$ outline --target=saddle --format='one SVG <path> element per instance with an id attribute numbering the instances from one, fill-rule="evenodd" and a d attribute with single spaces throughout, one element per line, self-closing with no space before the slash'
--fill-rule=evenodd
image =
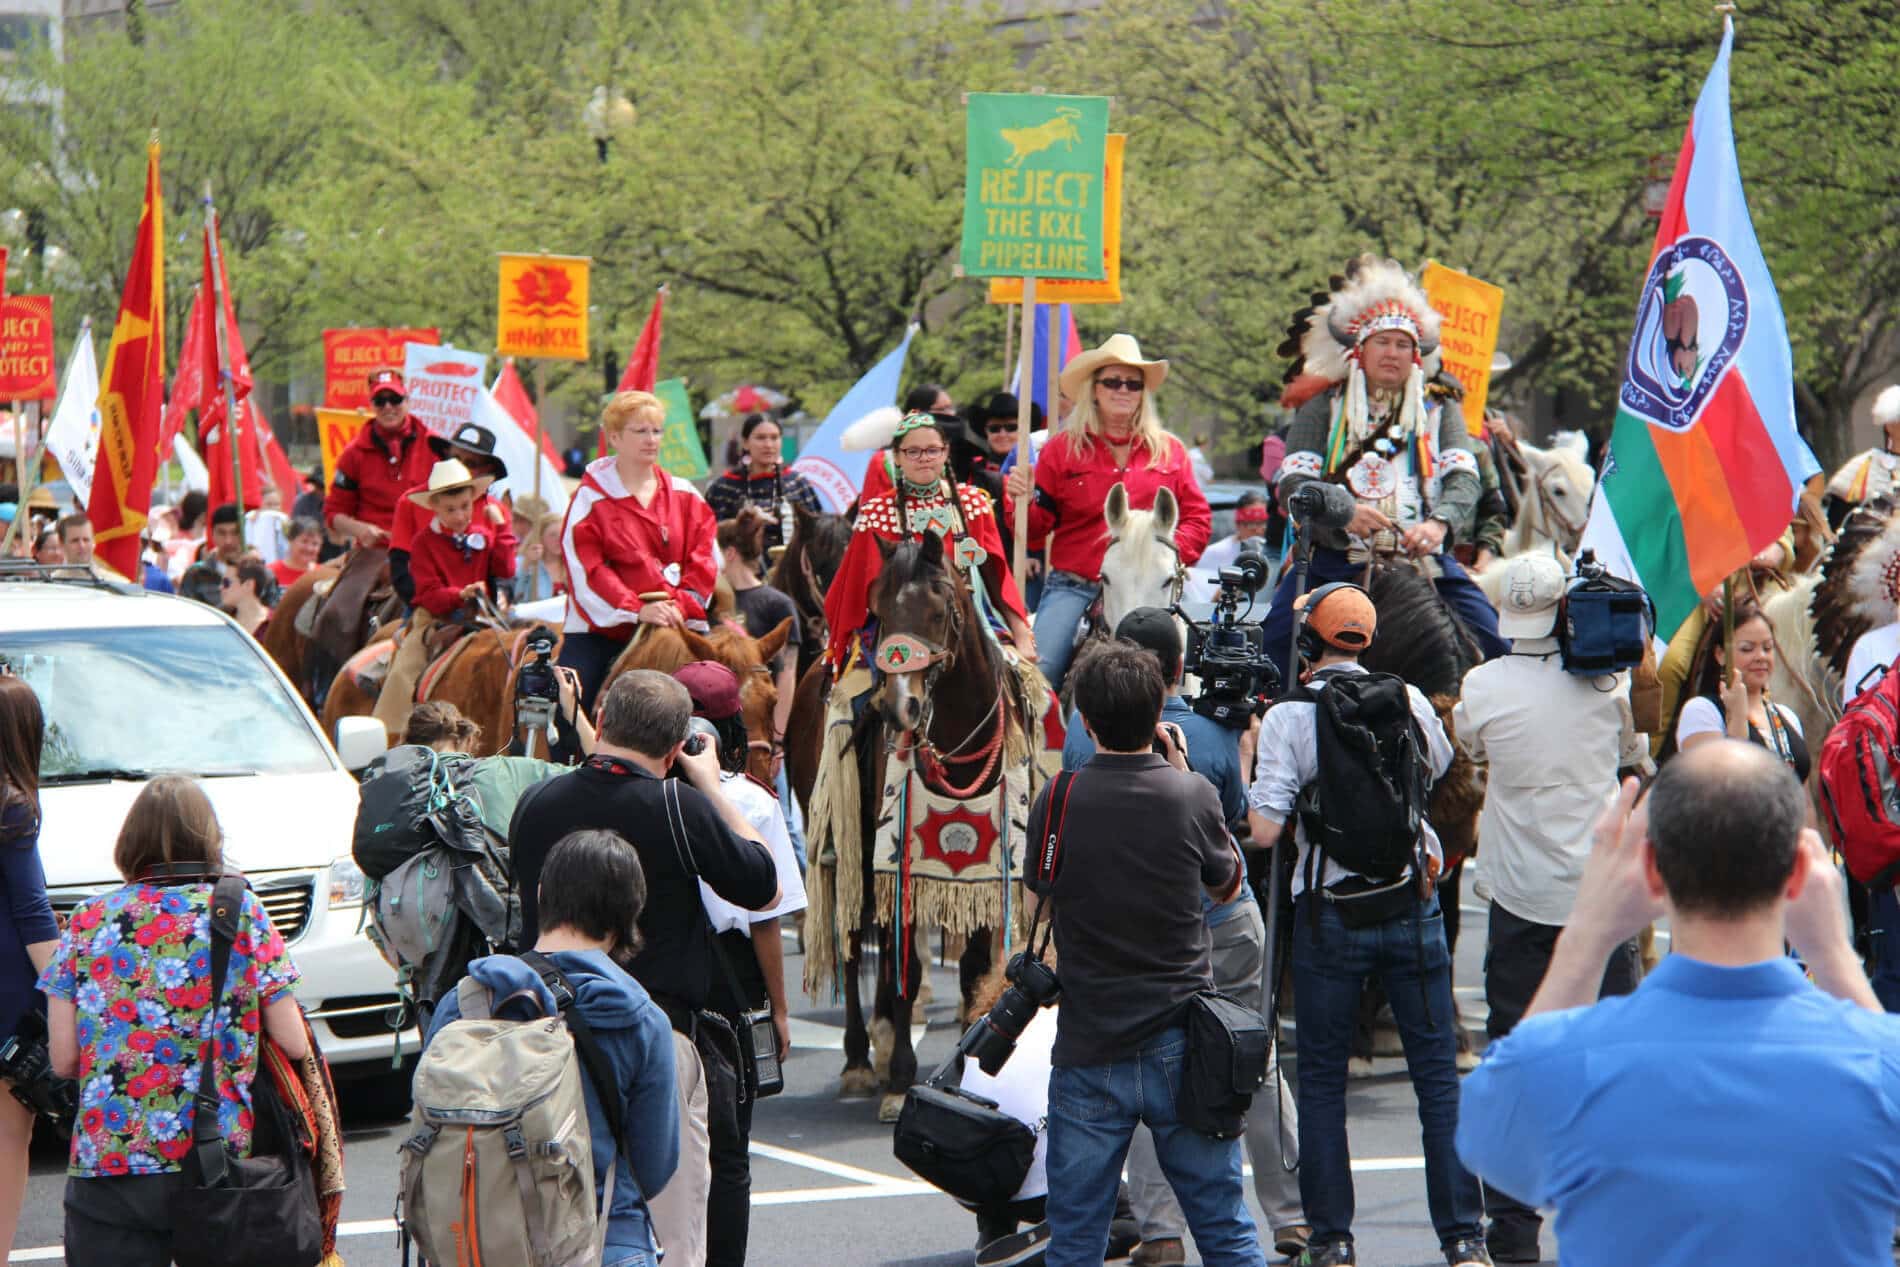
<path id="1" fill-rule="evenodd" d="M 359 548 L 351 552 L 327 594 L 319 600 L 320 606 L 311 623 L 311 640 L 337 663 L 346 661 L 361 647 L 370 608 L 388 597 L 389 589 L 383 578 L 389 552 L 381 547 Z"/>

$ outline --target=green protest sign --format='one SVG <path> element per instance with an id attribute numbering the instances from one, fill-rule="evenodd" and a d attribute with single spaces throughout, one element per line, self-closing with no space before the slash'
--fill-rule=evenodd
<path id="1" fill-rule="evenodd" d="M 676 378 L 655 383 L 654 394 L 665 404 L 665 425 L 658 465 L 671 474 L 687 480 L 701 480 L 710 473 L 708 463 L 701 446 L 684 380 Z"/>
<path id="2" fill-rule="evenodd" d="M 961 262 L 965 275 L 1101 280 L 1105 277 L 1102 190 L 1108 120 L 1107 97 L 971 93 L 966 106 L 967 164 Z"/>

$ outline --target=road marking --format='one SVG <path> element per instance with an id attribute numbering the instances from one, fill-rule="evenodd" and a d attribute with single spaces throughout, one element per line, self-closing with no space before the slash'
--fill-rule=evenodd
<path id="1" fill-rule="evenodd" d="M 792 1016 L 788 1021 L 793 1048 L 843 1051 L 844 1028 Z M 928 1028 L 923 1024 L 913 1024 L 912 1029 L 913 1048 L 920 1046 Z"/>
<path id="2" fill-rule="evenodd" d="M 905 1183 L 887 1183 L 874 1186 L 858 1185 L 824 1188 L 784 1190 L 753 1194 L 751 1200 L 752 1206 L 797 1205 L 801 1204 L 896 1197 L 927 1196 L 943 1197 L 944 1193 L 927 1183 L 914 1181 Z"/>
<path id="3" fill-rule="evenodd" d="M 849 1179 L 861 1184 L 878 1185 L 909 1183 L 904 1177 L 882 1174 L 820 1156 L 754 1140 L 750 1144 L 750 1151 L 759 1156 L 813 1170 L 839 1178 Z"/>

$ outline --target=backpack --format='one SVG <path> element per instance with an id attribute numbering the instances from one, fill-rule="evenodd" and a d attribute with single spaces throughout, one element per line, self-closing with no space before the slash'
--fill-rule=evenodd
<path id="1" fill-rule="evenodd" d="M 610 1169 L 596 1207 L 592 1140 L 582 1080 L 591 1079 L 618 1148 L 625 1146 L 620 1097 L 610 1066 L 575 1004 L 575 991 L 553 963 L 531 951 L 521 956 L 546 982 L 557 1000 L 557 1014 L 519 1022 L 493 1016 L 487 988 L 468 976 L 456 988 L 462 1016 L 439 1031 L 424 1051 L 415 1071 L 410 1135 L 399 1147 L 398 1228 L 430 1264 L 503 1263 L 532 1267 L 576 1267 L 601 1261 L 613 1198 L 615 1168 Z M 540 998 L 524 991 L 501 1003 Z"/>
<path id="2" fill-rule="evenodd" d="M 467 783 L 476 760 L 461 754 L 441 754 L 409 744 L 392 751 L 366 778 L 354 830 L 353 856 L 371 884 L 364 903 L 365 933 L 397 974 L 398 993 L 421 1021 L 474 959 L 519 939 L 522 918 L 506 844 L 488 833 Z"/>
<path id="3" fill-rule="evenodd" d="M 1900 673 L 1888 671 L 1871 687 L 1854 698 L 1824 740 L 1819 761 L 1821 802 L 1836 844 L 1854 878 L 1871 887 L 1886 887 L 1900 874 L 1900 742 Z"/>
<path id="4" fill-rule="evenodd" d="M 1574 675 L 1595 677 L 1634 668 L 1641 663 L 1655 633 L 1655 611 L 1649 596 L 1638 584 L 1610 575 L 1587 550 L 1579 559 L 1576 578 L 1571 581 L 1561 602 L 1558 629 L 1562 667 Z"/>
<path id="5" fill-rule="evenodd" d="M 1421 842 L 1431 774 L 1424 736 L 1412 711 L 1409 691 L 1403 679 L 1391 673 L 1327 673 L 1325 690 L 1301 687 L 1287 697 L 1313 703 L 1318 776 L 1301 790 L 1296 806 L 1313 851 L 1374 882 L 1396 881 L 1413 868 Z"/>

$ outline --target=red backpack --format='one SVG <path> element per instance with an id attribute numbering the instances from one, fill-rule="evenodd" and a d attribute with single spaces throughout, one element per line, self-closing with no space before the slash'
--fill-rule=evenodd
<path id="1" fill-rule="evenodd" d="M 1886 671 L 1877 682 L 1849 702 L 1840 721 L 1828 732 L 1821 751 L 1819 766 L 1821 800 L 1836 842 L 1853 877 L 1865 884 L 1890 885 L 1900 873 L 1900 673 Z"/>

